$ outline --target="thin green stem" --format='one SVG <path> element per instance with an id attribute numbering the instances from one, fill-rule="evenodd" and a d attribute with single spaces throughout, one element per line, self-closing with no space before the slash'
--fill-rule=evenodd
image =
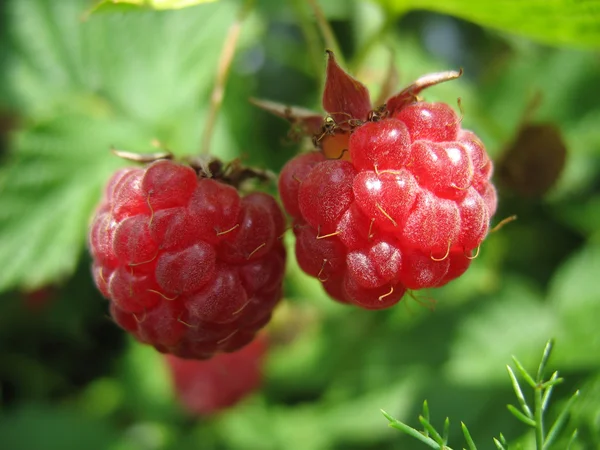
<path id="1" fill-rule="evenodd" d="M 399 421 L 391 416 L 383 410 L 380 410 L 383 414 L 390 423 L 389 424 L 390 427 L 397 429 L 414 438 L 422 442 L 432 448 L 438 450 L 440 449 L 440 445 L 432 439 L 424 435 L 417 430 Z M 452 450 L 451 448 L 447 447 L 443 450 Z"/>
<path id="2" fill-rule="evenodd" d="M 461 422 L 461 428 L 469 449 L 470 450 L 477 450 L 477 448 L 473 440 L 467 427 L 464 422 Z"/>
<path id="3" fill-rule="evenodd" d="M 542 401 L 542 406 L 543 410 L 546 410 L 548 406 L 550 400 L 554 385 L 561 383 L 562 379 L 558 378 L 558 373 L 559 372 L 555 371 L 549 380 L 543 383 L 542 386 L 544 390 L 544 393 Z"/>
<path id="4" fill-rule="evenodd" d="M 222 49 L 218 64 L 215 83 L 210 100 L 210 107 L 202 140 L 200 153 L 207 156 L 210 152 L 210 145 L 218 114 L 223 101 L 225 91 L 225 87 L 235 53 L 238 40 L 241 32 L 242 24 L 252 9 L 255 0 L 246 0 L 238 16 L 229 29 Z"/>
<path id="5" fill-rule="evenodd" d="M 428 421 L 430 420 L 430 414 L 427 400 L 424 400 L 423 405 L 423 412 L 422 416 Z M 430 436 L 426 428 L 424 431 L 425 436 Z"/>
<path id="6" fill-rule="evenodd" d="M 506 448 L 504 446 L 498 439 L 494 438 L 493 437 L 493 441 L 496 446 L 498 450 L 506 450 Z"/>
<path id="7" fill-rule="evenodd" d="M 324 73 L 323 69 L 325 60 L 323 56 L 323 43 L 319 34 L 318 30 L 314 25 L 309 13 L 306 8 L 305 0 L 294 0 L 293 5 L 298 18 L 298 22 L 304 36 L 308 48 L 309 58 L 313 67 L 313 71 L 320 87 L 323 81 Z"/>
<path id="8" fill-rule="evenodd" d="M 570 450 L 572 446 L 576 440 L 578 436 L 578 431 L 579 430 L 575 429 L 570 439 L 566 450 Z"/>
<path id="9" fill-rule="evenodd" d="M 536 422 L 533 418 L 529 417 L 522 412 L 511 404 L 507 404 L 507 408 L 512 415 L 516 418 L 525 424 L 529 426 L 534 427 L 536 426 Z"/>
<path id="10" fill-rule="evenodd" d="M 431 435 L 432 439 L 436 442 L 441 446 L 444 445 L 443 439 L 432 424 L 425 418 L 423 416 L 419 416 L 419 421 L 424 428 L 427 434 Z"/>
<path id="11" fill-rule="evenodd" d="M 527 417 L 531 419 L 534 418 L 530 408 L 527 403 L 524 395 L 517 378 L 513 371 L 511 367 L 507 365 L 507 368 L 515 394 L 520 404 L 522 409 Z"/>
<path id="12" fill-rule="evenodd" d="M 322 9 L 316 0 L 307 0 L 312 10 L 326 45 L 328 49 L 332 50 L 335 54 L 338 62 L 343 68 L 345 65 L 344 58 L 334 33 L 329 22 L 328 21 L 325 16 Z"/>
<path id="13" fill-rule="evenodd" d="M 535 389 L 537 386 L 538 382 L 532 378 L 532 377 L 516 357 L 513 356 L 512 358 L 517 368 L 517 370 L 525 380 L 531 387 Z"/>
<path id="14" fill-rule="evenodd" d="M 569 400 L 550 429 L 546 437 L 546 441 L 544 444 L 544 450 L 548 449 L 551 445 L 555 442 L 563 428 L 566 422 L 571 409 L 574 403 L 581 393 L 578 389 Z"/>
<path id="15" fill-rule="evenodd" d="M 450 429 L 450 422 L 449 417 L 446 417 L 444 424 L 443 434 L 442 436 L 444 445 L 448 444 Z"/>
<path id="16" fill-rule="evenodd" d="M 554 343 L 551 338 L 546 344 L 543 354 L 542 359 L 539 366 L 537 374 L 537 381 L 542 383 L 543 378 L 543 374 L 545 370 L 548 361 L 553 349 Z"/>
<path id="17" fill-rule="evenodd" d="M 544 433 L 543 412 L 544 414 L 543 405 L 543 393 L 541 387 L 536 387 L 534 393 L 534 406 L 535 428 L 536 446 L 536 450 L 543 450 L 544 446 Z"/>

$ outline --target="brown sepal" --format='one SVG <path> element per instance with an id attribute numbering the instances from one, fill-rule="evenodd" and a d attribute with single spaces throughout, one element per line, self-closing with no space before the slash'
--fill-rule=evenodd
<path id="1" fill-rule="evenodd" d="M 370 97 L 367 87 L 351 76 L 338 65 L 332 52 L 328 50 L 328 58 L 325 87 L 322 101 L 324 109 L 330 114 L 336 123 L 341 124 L 353 119 L 357 119 L 365 122 L 371 109 Z"/>

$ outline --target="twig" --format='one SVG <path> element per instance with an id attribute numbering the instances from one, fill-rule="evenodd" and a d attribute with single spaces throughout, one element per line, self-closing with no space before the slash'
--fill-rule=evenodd
<path id="1" fill-rule="evenodd" d="M 330 25 L 324 14 L 322 9 L 316 0 L 307 0 L 315 15 L 316 20 L 326 45 L 328 49 L 333 51 L 340 65 L 344 67 L 345 65 L 343 56 L 336 38 Z"/>
<path id="2" fill-rule="evenodd" d="M 241 29 L 243 22 L 251 10 L 255 0 L 247 0 L 243 6 L 235 21 L 229 28 L 221 53 L 218 65 L 215 84 L 210 99 L 210 107 L 202 140 L 200 153 L 207 156 L 210 152 L 210 145 L 218 113 L 222 104 L 227 80 L 235 52 Z"/>

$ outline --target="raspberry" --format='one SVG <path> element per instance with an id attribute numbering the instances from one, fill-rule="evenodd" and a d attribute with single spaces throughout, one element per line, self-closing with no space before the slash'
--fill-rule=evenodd
<path id="1" fill-rule="evenodd" d="M 57 299 L 59 291 L 55 286 L 49 285 L 32 291 L 22 292 L 21 295 L 22 303 L 26 310 L 31 313 L 41 313 L 50 307 Z"/>
<path id="2" fill-rule="evenodd" d="M 405 291 L 442 286 L 466 271 L 475 252 L 487 234 L 490 220 L 496 209 L 496 191 L 490 181 L 493 166 L 482 143 L 473 132 L 461 129 L 461 120 L 448 104 L 423 102 L 415 97 L 425 87 L 460 76 L 452 71 L 423 77 L 376 109 L 372 109 L 366 88 L 342 70 L 330 54 L 323 105 L 330 115 L 314 139 L 321 149 L 300 155 L 288 162 L 282 170 L 279 187 L 285 209 L 294 219 L 297 259 L 302 270 L 321 281 L 326 291 L 335 299 L 369 309 L 386 308 L 400 301 Z"/>
<path id="3" fill-rule="evenodd" d="M 221 351 L 234 351 L 249 343 L 270 318 L 273 309 L 280 299 L 285 265 L 285 251 L 280 238 L 285 229 L 285 220 L 279 207 L 273 198 L 263 193 L 253 193 L 241 197 L 235 188 L 215 179 L 200 177 L 191 167 L 160 159 L 145 168 L 129 168 L 118 171 L 108 182 L 103 199 L 91 224 L 89 243 L 93 261 L 93 276 L 98 289 L 110 302 L 110 310 L 115 322 L 143 342 L 155 346 L 159 351 L 185 358 L 206 359 Z"/>
<path id="4" fill-rule="evenodd" d="M 260 335 L 252 343 L 238 351 L 227 354 L 220 354 L 207 361 L 182 359 L 172 355 L 165 355 L 165 359 L 170 371 L 175 393 L 182 406 L 192 415 L 210 415 L 237 403 L 260 386 L 262 379 L 262 362 L 268 347 L 267 339 Z"/>

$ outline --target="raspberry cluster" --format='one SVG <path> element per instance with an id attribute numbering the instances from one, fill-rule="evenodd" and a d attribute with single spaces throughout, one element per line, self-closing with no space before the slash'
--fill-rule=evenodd
<path id="1" fill-rule="evenodd" d="M 305 272 L 319 279 L 332 298 L 368 309 L 382 309 L 396 304 L 408 290 L 442 286 L 465 272 L 486 235 L 498 201 L 491 179 L 493 165 L 477 135 L 461 128 L 461 120 L 450 106 L 442 103 L 426 103 L 418 95 L 424 88 L 459 77 L 459 72 L 444 72 L 424 76 L 373 109 L 367 88 L 341 69 L 330 52 L 323 101 L 328 116 L 265 101 L 256 102 L 262 107 L 290 120 L 312 138 L 318 150 L 299 155 L 286 164 L 279 177 L 279 191 L 285 209 L 293 219 L 297 262 Z M 234 352 L 251 342 L 258 330 L 267 324 L 281 296 L 286 254 L 280 238 L 285 230 L 285 219 L 275 200 L 263 192 L 241 196 L 235 187 L 248 176 L 261 175 L 244 168 L 218 178 L 205 175 L 213 170 L 196 169 L 164 159 L 145 167 L 120 170 L 110 179 L 90 229 L 90 245 L 95 283 L 110 303 L 110 311 L 116 322 L 143 342 L 153 345 L 160 351 L 184 358 L 207 359 L 220 352 Z"/>
<path id="2" fill-rule="evenodd" d="M 406 291 L 441 286 L 463 274 L 488 231 L 489 222 L 496 209 L 496 191 L 490 181 L 493 166 L 482 143 L 473 132 L 461 129 L 461 120 L 448 104 L 421 102 L 416 95 L 423 88 L 459 75 L 435 74 L 419 81 L 389 100 L 383 108 L 371 109 L 367 89 L 340 69 L 331 56 L 323 104 L 330 114 L 316 140 L 322 149 L 297 156 L 285 165 L 279 178 L 279 189 L 286 212 L 293 217 L 297 260 L 303 270 L 321 281 L 326 291 L 335 299 L 369 309 L 386 308 L 398 302 Z"/>
<path id="3" fill-rule="evenodd" d="M 186 358 L 206 359 L 221 351 L 232 352 L 249 343 L 255 335 L 270 319 L 272 310 L 280 299 L 285 265 L 285 250 L 279 238 L 285 230 L 285 222 L 282 212 L 272 197 L 262 193 L 254 193 L 241 197 L 235 188 L 215 179 L 203 177 L 190 167 L 167 160 L 159 160 L 144 168 L 129 168 L 118 171 L 109 181 L 102 201 L 92 222 L 89 241 L 93 262 L 93 275 L 97 287 L 110 302 L 110 311 L 115 321 L 141 341 L 152 345 L 160 351 Z"/>
<path id="4" fill-rule="evenodd" d="M 262 380 L 262 361 L 268 348 L 268 342 L 264 336 L 259 335 L 253 342 L 236 352 L 219 354 L 209 360 L 198 360 L 182 359 L 172 355 L 165 355 L 165 359 L 170 371 L 175 392 L 180 403 L 192 415 L 209 415 L 236 404 L 259 387 Z"/>

